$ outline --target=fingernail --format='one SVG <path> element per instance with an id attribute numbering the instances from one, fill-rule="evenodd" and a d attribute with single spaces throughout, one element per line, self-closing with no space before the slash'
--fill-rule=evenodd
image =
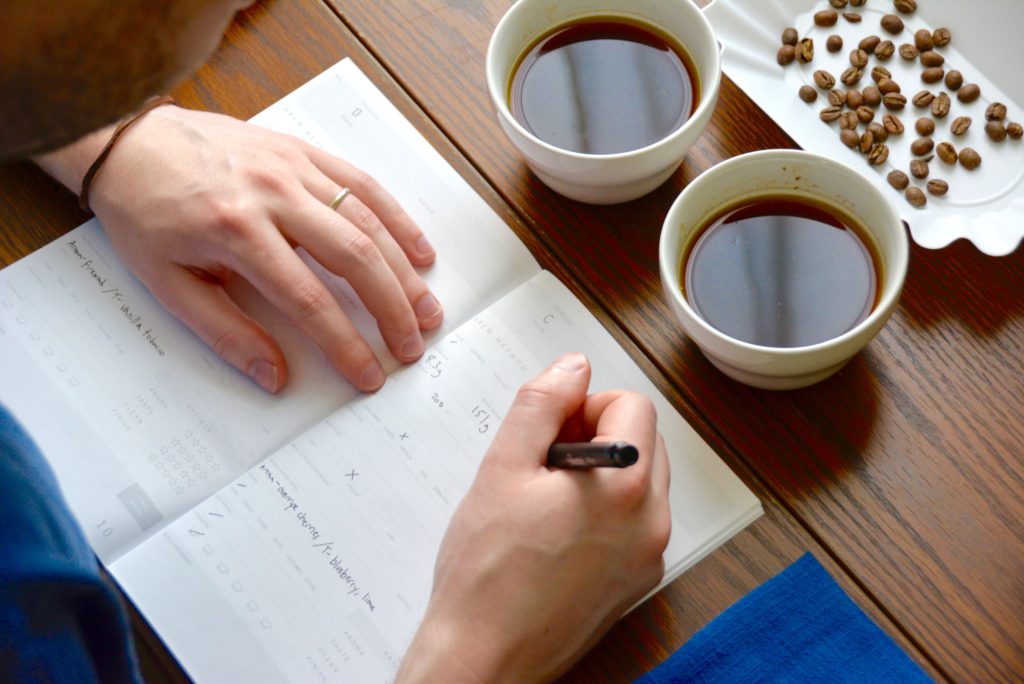
<path id="1" fill-rule="evenodd" d="M 417 332 L 406 339 L 402 345 L 401 350 L 402 356 L 405 358 L 419 357 L 424 350 L 424 342 L 421 335 Z"/>
<path id="2" fill-rule="evenodd" d="M 248 375 L 260 386 L 265 390 L 271 393 L 275 393 L 278 389 L 279 375 L 279 370 L 275 365 L 265 360 L 257 360 L 252 363 L 248 370 Z"/>
<path id="3" fill-rule="evenodd" d="M 385 376 L 382 366 L 378 362 L 374 361 L 364 369 L 361 379 L 361 387 L 366 391 L 373 391 L 379 388 L 384 384 Z"/>
<path id="4" fill-rule="evenodd" d="M 421 320 L 429 320 L 434 318 L 442 313 L 442 307 L 436 298 L 432 294 L 428 293 L 420 297 L 421 298 L 415 303 L 414 312 L 417 318 Z"/>
<path id="5" fill-rule="evenodd" d="M 435 251 L 431 244 L 424 235 L 421 234 L 415 244 L 415 248 L 418 254 L 424 257 L 434 256 Z"/>
<path id="6" fill-rule="evenodd" d="M 560 356 L 553 365 L 567 371 L 574 372 L 578 372 L 586 368 L 588 363 L 586 356 L 580 353 L 571 353 Z"/>

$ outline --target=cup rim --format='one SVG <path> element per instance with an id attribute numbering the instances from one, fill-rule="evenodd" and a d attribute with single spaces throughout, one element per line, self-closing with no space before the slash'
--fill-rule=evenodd
<path id="1" fill-rule="evenodd" d="M 663 283 L 669 284 L 673 299 L 701 331 L 734 348 L 783 358 L 803 356 L 840 347 L 862 336 L 890 316 L 901 294 L 909 264 L 909 242 L 903 222 L 894 206 L 877 187 L 861 174 L 848 166 L 823 155 L 796 149 L 767 149 L 738 155 L 715 165 L 699 175 L 682 190 L 669 209 L 663 222 L 659 245 L 659 261 Z M 681 285 L 682 254 L 676 259 L 668 228 L 679 211 L 684 197 L 699 191 L 709 178 L 729 172 L 735 166 L 760 158 L 789 159 L 802 162 L 811 161 L 822 164 L 846 176 L 874 195 L 891 224 L 900 226 L 896 239 L 896 251 L 884 254 L 885 280 L 881 297 L 869 315 L 849 330 L 835 337 L 810 345 L 795 347 L 777 347 L 755 344 L 730 336 L 714 327 L 698 314 L 682 294 Z"/>
<path id="2" fill-rule="evenodd" d="M 486 78 L 489 93 L 502 118 L 520 134 L 544 150 L 565 156 L 572 159 L 585 160 L 616 161 L 642 155 L 654 148 L 669 146 L 679 138 L 683 137 L 714 105 L 715 95 L 720 87 L 721 73 L 721 49 L 713 50 L 712 78 L 709 87 L 702 88 L 697 109 L 681 126 L 667 136 L 644 147 L 622 152 L 601 154 L 577 152 L 550 144 L 532 133 L 513 116 L 504 95 L 505 87 L 504 83 L 499 87 L 495 82 L 495 38 L 522 4 L 524 0 L 517 0 L 505 13 L 492 31 L 488 44 L 485 61 Z M 684 5 L 699 18 L 698 22 L 706 34 L 717 47 L 721 45 L 710 22 L 701 9 L 688 0 L 680 0 L 680 6 Z M 557 26 L 574 20 L 570 19 Z M 617 10 L 609 10 L 611 15 Z"/>

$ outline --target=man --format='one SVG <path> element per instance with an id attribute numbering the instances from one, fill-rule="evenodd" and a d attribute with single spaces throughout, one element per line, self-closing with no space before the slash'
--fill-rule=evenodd
<path id="1" fill-rule="evenodd" d="M 317 342 L 340 373 L 363 390 L 376 390 L 385 380 L 381 365 L 323 287 L 296 257 L 292 246 L 302 245 L 324 265 L 349 280 L 375 318 L 393 355 L 411 362 L 424 351 L 420 331 L 440 324 L 442 308 L 413 269 L 433 261 L 433 250 L 420 231 L 386 191 L 355 167 L 302 143 L 228 118 L 164 105 L 130 118 L 111 147 L 118 119 L 178 82 L 207 57 L 235 12 L 247 3 L 236 0 L 59 0 L 4 0 L 0 16 L 0 157 L 30 155 L 75 193 L 83 192 L 123 259 L 162 302 L 231 363 L 272 393 L 285 385 L 287 369 L 278 344 L 234 304 L 220 286 L 230 277 L 245 277 Z M 649 400 L 627 391 L 586 395 L 591 370 L 584 356 L 566 353 L 520 391 L 447 531 L 436 564 L 433 590 L 427 613 L 397 675 L 400 682 L 544 681 L 563 673 L 632 604 L 659 582 L 669 531 L 667 459 Z M 54 681 L 130 681 L 138 679 L 124 615 L 62 500 L 52 473 L 10 416 L 0 409 L 0 497 L 9 509 L 0 522 L 0 679 Z M 598 472 L 551 471 L 544 465 L 547 447 L 556 440 L 625 440 L 637 445 L 641 460 L 629 469 Z"/>

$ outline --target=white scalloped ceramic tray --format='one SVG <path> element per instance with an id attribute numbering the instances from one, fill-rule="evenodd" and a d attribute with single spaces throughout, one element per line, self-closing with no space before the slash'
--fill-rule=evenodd
<path id="1" fill-rule="evenodd" d="M 998 257 L 1013 252 L 1024 237 L 1024 141 L 1008 139 L 996 144 L 984 134 L 985 108 L 995 100 L 1008 106 L 1008 121 L 1024 121 L 1024 0 L 918 0 L 918 12 L 904 18 L 905 32 L 895 37 L 882 31 L 879 22 L 884 13 L 894 12 L 892 0 L 868 0 L 865 6 L 843 10 L 863 14 L 861 23 L 851 23 L 841 17 L 836 26 L 825 28 L 814 26 L 813 13 L 830 7 L 826 0 L 715 0 L 704 10 L 723 45 L 723 71 L 803 148 L 846 162 L 884 189 L 910 228 L 914 241 L 927 248 L 941 248 L 959 238 L 966 238 L 984 253 Z M 863 37 L 875 34 L 899 44 L 913 41 L 914 32 L 922 28 L 947 26 L 953 32 L 952 42 L 940 51 L 946 57 L 946 67 L 961 70 L 966 82 L 980 85 L 982 96 L 966 106 L 955 98 L 948 118 L 936 120 L 935 143 L 948 140 L 958 148 L 973 147 L 982 155 L 982 165 L 974 172 L 932 160 L 930 177 L 947 180 L 951 189 L 945 197 L 928 196 L 928 205 L 916 210 L 884 178 L 894 167 L 908 172 L 914 121 L 930 112 L 910 105 L 898 113 L 907 130 L 900 138 L 890 138 L 890 156 L 886 164 L 871 168 L 858 153 L 840 143 L 836 124 L 822 123 L 817 113 L 828 104 L 820 91 L 818 101 L 808 105 L 798 98 L 797 91 L 804 84 L 814 85 L 812 75 L 815 69 L 826 69 L 837 78 L 848 65 L 848 54 Z M 867 72 L 878 63 L 889 69 L 909 100 L 919 89 L 944 90 L 941 83 L 931 86 L 920 82 L 920 64 L 903 60 L 897 54 L 884 63 L 872 58 L 859 88 L 873 83 Z M 811 64 L 782 67 L 775 63 L 783 29 L 790 26 L 815 40 L 815 56 Z M 971 116 L 974 122 L 967 135 L 959 138 L 949 135 L 949 124 L 957 115 Z M 835 54 L 826 51 L 825 38 L 834 33 L 844 38 L 844 48 Z M 923 187 L 925 181 L 911 181 Z"/>

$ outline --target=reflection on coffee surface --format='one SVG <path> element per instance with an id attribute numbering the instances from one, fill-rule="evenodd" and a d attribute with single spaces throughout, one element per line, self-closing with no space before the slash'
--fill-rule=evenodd
<path id="1" fill-rule="evenodd" d="M 881 279 L 876 248 L 856 221 L 835 207 L 814 203 L 804 198 L 773 196 L 746 200 L 717 214 L 699 231 L 683 262 L 684 296 L 700 317 L 718 330 L 738 340 L 769 347 L 799 347 L 823 342 L 848 332 L 867 317 L 876 304 Z"/>
<path id="2" fill-rule="evenodd" d="M 541 140 L 563 149 L 590 154 L 613 154 L 643 148 L 664 138 L 682 126 L 694 112 L 698 101 L 699 90 L 690 58 L 683 48 L 653 27 L 616 18 L 594 18 L 557 28 L 539 39 L 522 56 L 514 70 L 509 89 L 510 110 L 516 119 Z"/>

